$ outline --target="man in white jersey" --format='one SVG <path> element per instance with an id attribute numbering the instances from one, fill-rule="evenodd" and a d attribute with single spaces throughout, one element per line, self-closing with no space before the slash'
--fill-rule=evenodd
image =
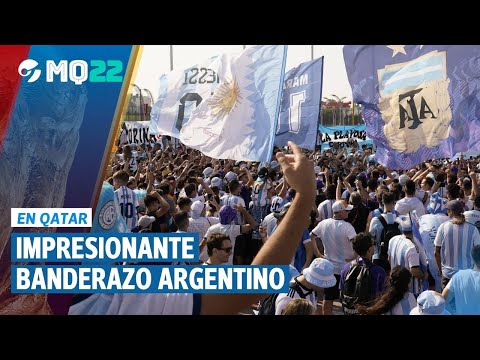
<path id="1" fill-rule="evenodd" d="M 353 249 L 351 241 L 356 235 L 355 230 L 351 224 L 344 221 L 348 216 L 348 212 L 354 207 L 348 204 L 343 200 L 338 200 L 331 206 L 334 214 L 333 219 L 327 219 L 322 221 L 312 230 L 311 234 L 320 238 L 324 249 L 324 257 L 334 264 L 334 274 L 337 281 L 335 286 L 325 289 L 325 294 L 323 304 L 323 315 L 331 315 L 333 308 L 333 301 L 339 298 L 339 285 L 341 272 L 345 264 L 350 261 L 356 259 L 356 255 Z"/>
<path id="2" fill-rule="evenodd" d="M 402 266 L 408 269 L 413 276 L 409 291 L 414 295 L 417 296 L 423 291 L 423 279 L 428 279 L 428 272 L 421 271 L 419 249 L 414 239 L 412 224 L 409 216 L 401 215 L 394 220 L 399 223 L 402 233 L 402 235 L 395 236 L 390 239 L 388 249 L 388 257 L 391 268 L 398 266 Z"/>
<path id="3" fill-rule="evenodd" d="M 228 205 L 232 207 L 235 205 L 240 205 L 244 208 L 246 208 L 245 202 L 243 198 L 239 196 L 241 189 L 241 185 L 238 180 L 234 179 L 234 180 L 230 181 L 228 185 L 230 193 L 223 196 L 220 200 L 220 206 Z M 235 223 L 237 225 L 243 225 L 245 221 L 244 220 L 240 213 L 238 213 Z"/>
<path id="4" fill-rule="evenodd" d="M 125 220 L 127 225 L 130 230 L 134 229 L 137 225 L 137 209 L 139 205 L 138 200 L 136 194 L 132 190 L 127 187 L 127 185 L 129 178 L 128 173 L 122 170 L 116 172 L 113 176 L 113 180 L 115 192 L 115 200 L 121 211 L 122 216 Z"/>
<path id="5" fill-rule="evenodd" d="M 395 206 L 395 210 L 401 215 L 406 215 L 411 211 L 416 210 L 417 214 L 419 217 L 425 214 L 425 207 L 421 201 L 415 196 L 415 184 L 412 180 L 408 180 L 405 185 L 404 188 L 406 195 L 405 197 L 397 202 Z"/>
<path id="6" fill-rule="evenodd" d="M 474 245 L 480 244 L 480 235 L 475 226 L 469 223 L 465 222 L 465 217 L 463 216 L 464 206 L 462 202 L 458 200 L 450 200 L 446 206 L 451 220 L 441 224 L 437 232 L 434 244 L 435 246 L 435 256 L 438 268 L 442 269 L 442 287 L 446 286 L 454 274 L 460 270 L 473 268 L 473 260 L 471 254 L 471 250 Z"/>
<path id="7" fill-rule="evenodd" d="M 435 257 L 435 249 L 434 242 L 439 226 L 443 223 L 449 220 L 448 216 L 441 213 L 436 214 L 426 214 L 420 217 L 419 222 L 419 231 L 422 238 L 423 245 L 425 250 L 430 274 L 431 274 L 435 283 L 434 287 L 436 292 L 442 292 L 441 278 L 441 274 L 436 262 Z"/>
<path id="8" fill-rule="evenodd" d="M 467 211 L 464 212 L 464 214 L 466 222 L 476 226 L 478 231 L 480 231 L 480 195 L 477 195 L 473 203 L 473 210 Z"/>
<path id="9" fill-rule="evenodd" d="M 210 226 L 220 223 L 217 217 L 205 217 L 206 209 L 205 204 L 200 201 L 195 201 L 191 206 L 191 216 L 189 219 L 189 223 L 188 232 L 194 232 L 198 233 L 200 240 L 204 239 L 205 235 L 207 232 Z M 205 262 L 208 257 L 207 253 L 207 249 L 205 246 L 200 255 L 200 261 Z"/>

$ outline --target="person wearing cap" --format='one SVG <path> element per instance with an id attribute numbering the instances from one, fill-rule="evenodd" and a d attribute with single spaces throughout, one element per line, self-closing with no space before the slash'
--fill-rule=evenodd
<path id="1" fill-rule="evenodd" d="M 414 210 L 416 210 L 417 216 L 421 216 L 426 213 L 424 204 L 415 196 L 415 183 L 411 180 L 407 180 L 405 183 L 404 188 L 406 195 L 404 198 L 398 201 L 395 206 L 395 210 L 401 215 L 405 215 Z"/>
<path id="2" fill-rule="evenodd" d="M 263 220 L 261 224 L 262 228 L 265 230 L 267 239 L 271 236 L 277 224 L 277 220 L 274 214 L 278 214 L 283 211 L 284 207 L 287 203 L 282 197 L 278 196 L 274 196 L 271 200 L 271 204 L 270 209 L 271 213 L 266 216 Z"/>
<path id="3" fill-rule="evenodd" d="M 138 221 L 138 225 L 134 230 L 133 228 L 132 232 L 145 232 L 145 230 L 152 231 L 152 223 L 157 219 L 153 216 L 143 215 Z"/>
<path id="4" fill-rule="evenodd" d="M 218 194 L 217 194 L 220 198 L 224 196 L 226 194 L 224 190 L 223 192 L 223 186 L 222 181 L 220 177 L 215 176 L 215 177 L 212 178 L 210 182 L 210 187 L 213 188 L 215 188 L 214 187 L 218 189 Z"/>
<path id="5" fill-rule="evenodd" d="M 464 206 L 462 202 L 458 200 L 450 200 L 446 206 L 450 220 L 440 225 L 436 235 L 434 243 L 435 247 L 435 256 L 438 268 L 442 270 L 442 284 L 444 289 L 454 274 L 460 270 L 473 268 L 473 260 L 471 254 L 471 250 L 472 246 L 480 244 L 480 236 L 479 232 L 475 226 L 465 221 L 464 210 Z"/>
<path id="6" fill-rule="evenodd" d="M 430 290 L 426 290 L 419 295 L 417 299 L 417 306 L 410 311 L 410 315 L 452 315 L 445 308 L 445 300 L 440 293 Z"/>
<path id="7" fill-rule="evenodd" d="M 214 170 L 210 167 L 207 167 L 202 171 L 204 179 L 208 179 L 212 174 Z"/>
<path id="8" fill-rule="evenodd" d="M 334 273 L 337 281 L 335 286 L 325 289 L 323 305 L 323 315 L 331 315 L 333 308 L 333 301 L 339 298 L 339 285 L 341 272 L 346 263 L 355 259 L 356 255 L 353 249 L 351 241 L 356 235 L 355 230 L 351 224 L 345 221 L 348 217 L 348 212 L 354 207 L 348 204 L 343 200 L 338 200 L 332 204 L 333 219 L 327 219 L 322 221 L 312 230 L 311 235 L 313 239 L 320 238 L 324 249 L 324 257 L 334 264 Z"/>
<path id="9" fill-rule="evenodd" d="M 296 285 L 295 287 L 291 287 L 289 292 L 279 294 L 275 303 L 275 315 L 281 315 L 288 304 L 294 299 L 301 298 L 305 298 L 314 306 L 317 312 L 317 303 L 316 292 L 319 292 L 323 289 L 332 287 L 337 281 L 333 273 L 334 271 L 334 265 L 326 259 L 322 258 L 317 258 L 312 261 L 309 267 L 304 269 L 301 275 L 300 275 L 292 279 Z"/>
<path id="10" fill-rule="evenodd" d="M 460 270 L 456 273 L 453 276 L 443 291 L 442 295 L 446 299 L 447 309 L 451 309 L 453 314 L 460 315 L 480 315 L 480 245 L 474 245 L 471 251 L 471 255 L 474 263 L 473 269 Z"/>
<path id="11" fill-rule="evenodd" d="M 191 208 L 189 223 L 188 232 L 196 233 L 199 235 L 199 239 L 204 239 L 205 235 L 207 232 L 210 226 L 220 223 L 219 217 L 206 217 L 206 207 L 204 203 L 200 201 L 196 201 L 192 203 Z M 208 258 L 206 246 L 200 254 L 200 261 L 205 262 Z"/>
<path id="12" fill-rule="evenodd" d="M 398 266 L 402 266 L 408 269 L 412 273 L 413 279 L 409 291 L 417 297 L 423 289 L 423 280 L 428 278 L 428 272 L 421 271 L 421 267 L 426 268 L 426 260 L 421 263 L 421 258 L 426 259 L 426 256 L 420 256 L 420 251 L 424 251 L 414 240 L 412 223 L 410 216 L 400 215 L 394 220 L 399 224 L 402 235 L 393 236 L 388 243 L 388 257 L 391 268 Z"/>
<path id="13" fill-rule="evenodd" d="M 364 315 L 409 315 L 411 310 L 417 305 L 416 300 L 412 293 L 409 292 L 412 276 L 411 272 L 403 266 L 395 266 L 390 272 L 388 280 L 388 286 L 384 292 L 369 306 L 361 305 L 357 306 L 358 313 Z"/>

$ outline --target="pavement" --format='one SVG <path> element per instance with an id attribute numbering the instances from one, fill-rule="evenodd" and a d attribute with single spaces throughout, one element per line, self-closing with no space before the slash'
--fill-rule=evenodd
<path id="1" fill-rule="evenodd" d="M 341 304 L 339 301 L 335 301 L 333 305 L 333 314 L 331 315 L 344 315 Z M 238 313 L 238 315 L 255 315 L 253 309 L 249 308 L 247 308 Z M 316 306 L 321 308 L 323 305 L 323 303 L 322 302 L 318 302 Z"/>

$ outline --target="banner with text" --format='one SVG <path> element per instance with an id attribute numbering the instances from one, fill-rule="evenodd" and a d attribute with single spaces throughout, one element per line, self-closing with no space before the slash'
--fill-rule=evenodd
<path id="1" fill-rule="evenodd" d="M 321 125 L 319 127 L 319 133 L 318 135 L 321 140 L 316 142 L 320 143 L 321 142 L 322 150 L 333 147 L 345 148 L 350 149 L 355 142 L 356 141 L 360 147 L 365 144 L 369 146 L 373 145 L 372 140 L 367 137 L 365 123 L 360 125 L 352 126 L 340 126 L 328 127 Z"/>
<path id="2" fill-rule="evenodd" d="M 128 140 L 128 144 L 143 144 L 152 142 L 155 142 L 157 139 L 156 135 L 149 133 L 150 121 L 126 121 L 125 123 L 127 130 Z"/>

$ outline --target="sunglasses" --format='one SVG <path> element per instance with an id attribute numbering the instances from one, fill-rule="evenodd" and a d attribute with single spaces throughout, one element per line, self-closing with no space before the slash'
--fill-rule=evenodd
<path id="1" fill-rule="evenodd" d="M 219 250 L 223 250 L 227 253 L 231 253 L 232 249 L 232 247 L 227 247 L 229 248 L 216 248 Z"/>

